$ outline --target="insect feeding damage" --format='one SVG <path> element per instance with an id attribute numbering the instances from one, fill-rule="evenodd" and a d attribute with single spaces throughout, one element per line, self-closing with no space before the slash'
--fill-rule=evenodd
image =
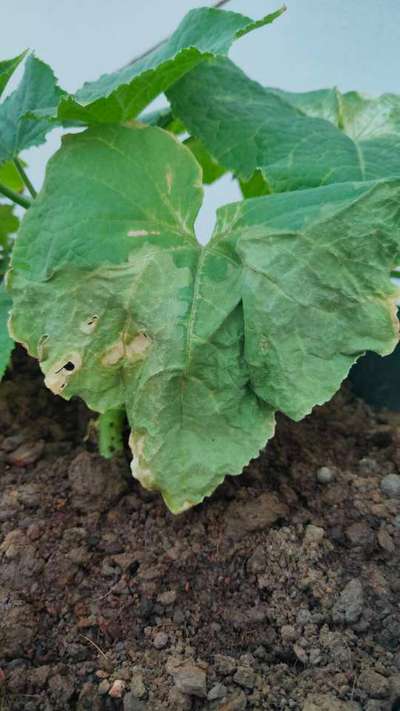
<path id="1" fill-rule="evenodd" d="M 82 360 L 81 356 L 77 351 L 55 362 L 50 372 L 47 373 L 45 380 L 46 385 L 54 394 L 61 394 L 68 382 L 68 380 L 72 374 L 76 372 L 82 365 Z"/>

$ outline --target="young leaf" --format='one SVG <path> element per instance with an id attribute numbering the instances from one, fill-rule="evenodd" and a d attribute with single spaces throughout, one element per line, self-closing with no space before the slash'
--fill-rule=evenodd
<path id="1" fill-rule="evenodd" d="M 24 52 L 19 55 L 13 59 L 0 61 L 0 98 L 9 80 L 18 66 L 25 56 L 27 52 Z"/>
<path id="2" fill-rule="evenodd" d="M 47 133 L 52 127 L 46 119 L 38 120 L 26 119 L 26 114 L 33 110 L 53 105 L 58 101 L 63 92 L 57 85 L 54 75 L 49 66 L 33 55 L 29 55 L 26 61 L 23 77 L 18 87 L 0 106 L 0 163 L 17 157 L 18 153 L 24 149 L 38 145 L 44 141 Z"/>
<path id="3" fill-rule="evenodd" d="M 179 81 L 168 93 L 174 114 L 182 120 L 189 131 L 200 139 L 216 160 L 245 182 L 251 179 L 256 171 L 260 171 L 270 192 L 280 192 L 354 180 L 371 180 L 400 174 L 400 98 L 388 94 L 377 100 L 366 100 L 353 92 L 342 96 L 335 90 L 326 90 L 297 95 L 266 88 L 251 80 L 227 58 L 218 58 L 213 61 L 198 67 Z"/>
<path id="4" fill-rule="evenodd" d="M 98 80 L 87 83 L 73 96 L 64 96 L 53 112 L 60 121 L 81 121 L 86 124 L 101 123 L 117 123 L 124 122 L 138 115 L 151 101 L 199 63 L 214 56 L 227 54 L 233 41 L 237 38 L 257 28 L 270 23 L 284 11 L 279 10 L 256 22 L 241 14 L 210 8 L 198 8 L 189 12 L 169 39 L 159 47 L 131 64 L 113 73 L 101 76 Z"/>
<path id="5" fill-rule="evenodd" d="M 92 408 L 103 412 L 125 406 L 132 429 L 133 473 L 146 487 L 159 489 L 171 510 L 177 513 L 203 500 L 229 474 L 238 474 L 272 434 L 275 408 L 297 417 L 332 395 L 359 353 L 372 348 L 385 353 L 395 346 L 397 332 L 392 308 L 393 288 L 388 275 L 399 253 L 398 209 L 400 182 L 333 186 L 278 196 L 267 196 L 227 206 L 221 210 L 212 242 L 202 248 L 195 239 L 193 226 L 202 198 L 200 168 L 189 150 L 164 130 L 139 125 L 131 128 L 100 127 L 69 137 L 49 163 L 44 189 L 26 215 L 17 240 L 8 279 L 13 300 L 11 331 L 39 359 L 49 388 L 67 398 L 80 394 Z M 75 206 L 73 213 L 65 209 L 66 204 Z"/>

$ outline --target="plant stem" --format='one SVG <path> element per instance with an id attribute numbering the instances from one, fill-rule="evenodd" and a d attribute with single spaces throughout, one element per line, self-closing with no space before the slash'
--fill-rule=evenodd
<path id="1" fill-rule="evenodd" d="M 166 42 L 167 42 L 170 37 L 169 35 L 158 42 L 147 50 L 141 54 L 135 57 L 125 66 L 129 66 L 149 55 L 149 54 L 157 49 L 161 46 Z M 217 9 L 222 7 L 232 0 L 220 0 L 209 7 Z"/>
<path id="2" fill-rule="evenodd" d="M 123 452 L 123 430 L 125 422 L 125 409 L 110 409 L 104 413 L 100 414 L 97 421 L 99 451 L 102 456 L 108 459 L 112 458 L 116 454 Z"/>
<path id="3" fill-rule="evenodd" d="M 18 158 L 14 158 L 14 164 L 22 180 L 33 198 L 37 197 L 37 193 L 25 171 L 21 162 Z"/>
<path id="4" fill-rule="evenodd" d="M 2 194 L 10 200 L 26 209 L 27 209 L 32 205 L 31 200 L 27 198 L 12 190 L 6 186 L 0 184 L 0 194 Z"/>

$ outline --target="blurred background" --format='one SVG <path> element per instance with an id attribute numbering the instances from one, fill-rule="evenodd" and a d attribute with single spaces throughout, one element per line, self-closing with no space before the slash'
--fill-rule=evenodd
<path id="1" fill-rule="evenodd" d="M 272 25 L 261 29 L 236 42 L 230 54 L 231 58 L 254 79 L 263 84 L 294 91 L 308 90 L 336 85 L 343 91 L 354 89 L 375 95 L 387 92 L 400 92 L 400 69 L 398 62 L 400 35 L 400 0 L 286 0 L 287 12 Z M 173 31 L 186 12 L 195 7 L 214 4 L 206 1 L 171 0 L 69 0 L 68 4 L 52 0 L 19 0 L 3 10 L 0 32 L 1 58 L 10 58 L 29 46 L 39 57 L 50 64 L 64 89 L 74 92 L 84 81 L 97 79 L 100 74 L 117 69 Z M 214 224 L 215 209 L 220 205 L 240 198 L 236 183 L 226 176 L 206 190 L 205 200 L 197 224 L 199 238 L 204 242 L 208 240 Z M 21 155 L 29 164 L 28 172 L 35 186 L 39 188 L 43 180 L 47 160 L 58 147 L 61 132 L 57 130 L 49 134 L 46 145 L 26 151 Z M 232 0 L 225 8 L 258 18 L 282 5 L 281 0 Z M 10 89 L 14 88 L 21 75 L 17 73 Z M 162 105 L 166 101 L 160 98 L 154 106 Z"/>

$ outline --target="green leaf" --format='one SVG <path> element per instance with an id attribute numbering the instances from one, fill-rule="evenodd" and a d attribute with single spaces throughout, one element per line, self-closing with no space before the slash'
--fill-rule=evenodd
<path id="1" fill-rule="evenodd" d="M 319 116 L 330 121 L 343 131 L 352 141 L 357 154 L 363 179 L 369 180 L 396 175 L 400 175 L 400 96 L 392 94 L 385 94 L 377 98 L 371 98 L 354 91 L 342 94 L 336 89 L 302 93 L 278 92 L 281 96 L 307 116 Z"/>
<path id="2" fill-rule="evenodd" d="M 332 123 L 339 128 L 342 128 L 341 115 L 341 95 L 335 86 L 333 89 L 324 89 L 298 93 L 285 91 L 273 88 L 267 89 L 279 97 L 299 110 L 304 114 L 311 117 L 324 119 Z"/>
<path id="3" fill-rule="evenodd" d="M 22 192 L 25 186 L 19 173 L 13 161 L 9 161 L 0 165 L 0 184 L 4 185 L 12 190 L 16 192 Z M 21 161 L 22 165 L 25 166 L 25 162 Z"/>
<path id="4" fill-rule="evenodd" d="M 26 60 L 23 78 L 17 89 L 0 105 L 0 163 L 15 158 L 24 149 L 41 144 L 45 139 L 46 134 L 52 127 L 46 119 L 36 120 L 25 118 L 26 114 L 32 110 L 53 105 L 63 93 L 57 85 L 54 75 L 49 66 L 31 54 Z"/>
<path id="5" fill-rule="evenodd" d="M 225 174 L 226 170 L 217 163 L 204 146 L 197 138 L 190 137 L 183 142 L 191 151 L 202 168 L 202 179 L 204 184 L 211 184 L 217 180 Z"/>
<path id="6" fill-rule="evenodd" d="M 394 294 L 389 275 L 399 252 L 400 232 L 398 228 L 399 181 L 375 184 L 342 185 L 244 201 L 221 209 L 215 234 L 209 244 L 202 248 L 195 239 L 193 226 L 202 200 L 201 169 L 188 149 L 162 129 L 138 125 L 132 128 L 100 127 L 67 138 L 59 152 L 50 160 L 44 188 L 23 219 L 7 280 L 13 300 L 11 331 L 39 360 L 49 388 L 67 398 L 78 394 L 96 411 L 125 407 L 132 430 L 133 473 L 146 487 L 160 490 L 171 511 L 180 512 L 209 496 L 227 473 L 238 474 L 272 434 L 276 408 L 297 417 L 331 396 L 360 352 L 373 348 L 384 354 L 394 347 L 397 335 L 392 305 Z"/>
<path id="7" fill-rule="evenodd" d="M 240 258 L 243 269 L 242 297 L 245 327 L 245 356 L 249 365 L 252 387 L 259 397 L 294 419 L 300 419 L 317 404 L 321 404 L 333 395 L 357 358 L 367 350 L 373 350 L 383 355 L 390 353 L 398 342 L 397 291 L 388 278 L 399 257 L 400 244 L 399 213 L 400 180 L 386 182 L 347 183 L 248 200 L 238 205 L 229 205 L 219 211 L 217 233 L 213 240 L 213 247 L 229 245 Z"/>
<path id="8" fill-rule="evenodd" d="M 248 181 L 241 180 L 239 181 L 242 194 L 244 198 L 250 198 L 270 194 L 270 189 L 261 171 L 260 170 L 256 170 L 252 177 Z"/>
<path id="9" fill-rule="evenodd" d="M 220 58 L 196 68 L 167 92 L 174 114 L 181 119 L 192 134 L 200 139 L 215 159 L 246 183 L 259 171 L 267 185 L 260 185 L 261 192 L 280 192 L 356 180 L 370 180 L 400 175 L 400 97 L 385 95 L 377 100 L 368 100 L 353 92 L 342 96 L 336 89 L 296 94 L 265 88 L 250 79 L 227 58 Z"/>
<path id="10" fill-rule="evenodd" d="M 267 185 L 264 191 L 279 192 L 318 186 L 332 182 L 358 180 L 362 177 L 357 153 L 352 141 L 328 122 L 320 119 L 307 117 L 272 91 L 251 80 L 227 58 L 219 58 L 198 67 L 168 91 L 173 113 L 183 121 L 189 132 L 200 139 L 219 164 L 232 171 L 243 181 L 249 181 L 257 170 L 261 171 Z"/>
<path id="11" fill-rule="evenodd" d="M 0 61 L 0 98 L 9 80 L 20 63 L 26 55 L 26 51 L 12 59 Z"/>
<path id="12" fill-rule="evenodd" d="M 0 203 L 0 281 L 7 268 L 9 256 L 14 243 L 13 235 L 17 232 L 19 225 L 19 220 L 14 211 L 14 205 L 4 204 Z"/>
<path id="13" fill-rule="evenodd" d="M 5 290 L 3 280 L 0 283 L 0 379 L 1 379 L 9 363 L 11 354 L 14 346 L 14 341 L 9 337 L 7 326 L 8 317 L 11 306 L 11 300 Z"/>
<path id="14" fill-rule="evenodd" d="M 129 65 L 113 73 L 101 76 L 98 80 L 84 84 L 75 95 L 62 98 L 54 113 L 60 121 L 81 121 L 87 124 L 124 122 L 136 116 L 157 96 L 201 62 L 214 56 L 227 54 L 234 40 L 252 30 L 270 23 L 282 13 L 283 9 L 268 15 L 261 20 L 256 22 L 241 14 L 210 8 L 198 8 L 189 12 L 169 39 L 156 49 Z"/>

